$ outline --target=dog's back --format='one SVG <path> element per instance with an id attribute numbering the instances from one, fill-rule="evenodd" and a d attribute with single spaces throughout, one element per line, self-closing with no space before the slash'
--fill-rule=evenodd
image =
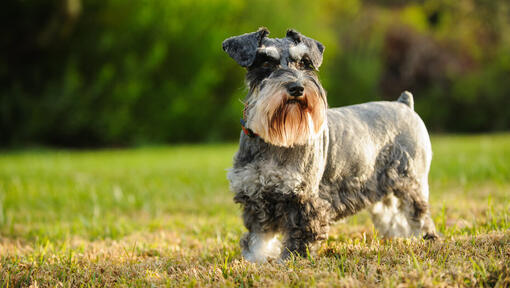
<path id="1" fill-rule="evenodd" d="M 336 219 L 343 218 L 369 206 L 374 214 L 381 210 L 386 214 L 391 213 L 391 225 L 400 227 L 386 227 L 374 220 L 375 226 L 382 227 L 380 231 L 387 236 L 406 236 L 416 234 L 423 228 L 421 224 L 413 225 L 398 209 L 394 209 L 394 205 L 406 204 L 417 219 L 422 219 L 421 214 L 427 213 L 428 188 L 427 181 L 432 154 L 429 136 L 423 121 L 413 109 L 412 95 L 406 91 L 396 102 L 373 102 L 338 108 L 328 109 L 329 148 L 327 164 L 321 184 L 321 195 L 333 204 L 337 214 Z M 403 225 L 394 219 L 398 217 L 406 220 Z M 378 215 L 375 219 L 384 219 Z"/>
<path id="2" fill-rule="evenodd" d="M 392 102 L 382 101 L 329 109 L 328 114 L 329 143 L 330 157 L 338 159 L 347 159 L 360 165 L 365 164 L 372 166 L 383 146 L 399 146 L 412 157 L 418 174 L 428 173 L 428 169 L 431 160 L 432 154 L 429 136 L 423 121 L 413 109 L 413 99 L 410 93 L 406 92 L 396 101 Z M 355 163 L 336 163 L 343 170 Z M 338 158 L 336 154 L 341 154 L 346 157 Z"/>

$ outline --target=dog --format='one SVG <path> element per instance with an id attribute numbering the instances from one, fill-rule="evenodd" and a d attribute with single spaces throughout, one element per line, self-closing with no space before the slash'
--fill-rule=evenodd
<path id="1" fill-rule="evenodd" d="M 305 257 L 319 241 L 327 238 L 330 225 L 335 221 L 367 208 L 378 231 L 384 237 L 420 237 L 434 239 L 438 238 L 428 207 L 428 176 L 432 155 L 430 139 L 425 124 L 414 110 L 412 94 L 406 91 L 394 102 L 373 102 L 339 108 L 328 109 L 326 94 L 317 76 L 318 69 L 321 65 L 325 48 L 323 44 L 292 29 L 288 30 L 285 38 L 268 38 L 269 30 L 261 27 L 258 31 L 228 38 L 223 43 L 223 50 L 240 65 L 247 69 L 246 80 L 249 91 L 245 100 L 239 149 L 234 157 L 233 166 L 227 174 L 231 190 L 235 193 L 234 201 L 242 206 L 244 224 L 248 231 L 240 240 L 243 255 L 248 261 L 262 263 L 271 259 L 284 260 L 293 254 Z M 282 244 L 276 237 L 282 235 Z"/>

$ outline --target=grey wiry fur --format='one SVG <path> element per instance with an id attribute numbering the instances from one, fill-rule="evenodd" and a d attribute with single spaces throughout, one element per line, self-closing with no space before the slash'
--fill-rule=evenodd
<path id="1" fill-rule="evenodd" d="M 413 109 L 413 98 L 409 92 L 404 92 L 396 102 L 374 102 L 325 110 L 326 125 L 307 143 L 283 147 L 272 144 L 260 137 L 250 137 L 241 133 L 239 149 L 234 159 L 234 165 L 228 174 L 231 188 L 235 195 L 234 200 L 242 205 L 244 223 L 249 232 L 241 239 L 242 252 L 248 260 L 262 262 L 278 254 L 285 259 L 290 253 L 305 254 L 312 243 L 327 238 L 329 226 L 333 221 L 353 214 L 364 208 L 369 208 L 374 224 L 383 236 L 390 237 L 420 236 L 423 232 L 425 238 L 436 238 L 434 225 L 429 215 L 428 202 L 428 175 L 432 154 L 429 137 L 425 125 Z M 267 38 L 267 29 L 257 47 L 252 48 L 254 33 L 227 39 L 224 48 L 240 64 L 249 68 L 247 77 L 251 92 L 247 95 L 248 114 L 253 113 L 250 104 L 259 101 L 261 86 L 280 81 L 287 83 L 292 79 L 304 80 L 306 85 L 317 86 L 318 96 L 325 100 L 325 93 L 314 73 L 301 71 L 293 64 L 300 45 L 305 45 L 302 54 L 310 57 L 316 69 L 321 64 L 324 48 L 321 44 L 292 30 L 282 39 Z M 271 74 L 260 76 L 253 64 L 257 55 L 251 55 L 252 60 L 240 61 L 237 52 L 231 53 L 232 40 L 238 45 L 247 42 L 247 50 L 273 47 L 272 55 L 278 55 L 278 67 Z M 275 234 L 283 234 L 283 248 L 279 250 Z M 236 50 L 244 50 L 237 46 Z"/>
<path id="2" fill-rule="evenodd" d="M 223 49 L 240 65 L 244 67 L 250 66 L 253 62 L 255 58 L 257 48 L 261 45 L 260 41 L 270 32 L 265 28 L 261 28 L 256 32 L 249 33 L 242 35 L 233 37 L 226 39 L 223 43 Z"/>

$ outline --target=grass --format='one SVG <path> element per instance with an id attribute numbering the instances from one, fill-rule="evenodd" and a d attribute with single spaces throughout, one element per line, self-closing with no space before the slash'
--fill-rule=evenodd
<path id="1" fill-rule="evenodd" d="M 365 211 L 334 226 L 330 235 L 317 252 L 304 259 L 294 258 L 283 264 L 255 265 L 242 260 L 238 241 L 244 230 L 240 217 L 240 210 L 232 201 L 225 175 L 237 145 L 203 145 L 91 151 L 58 151 L 52 150 L 4 152 L 0 157 L 0 287 L 35 286 L 93 287 L 98 286 L 337 286 L 492 286 L 509 287 L 510 280 L 510 134 L 471 136 L 433 136 L 434 159 L 430 177 L 432 215 L 443 238 L 433 243 L 420 240 L 380 240 Z"/>

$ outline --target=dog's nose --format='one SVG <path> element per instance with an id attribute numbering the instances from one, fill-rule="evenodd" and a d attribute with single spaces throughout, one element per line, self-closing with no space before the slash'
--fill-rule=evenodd
<path id="1" fill-rule="evenodd" d="M 286 87 L 289 94 L 294 97 L 299 97 L 303 95 L 304 88 L 302 84 L 298 82 L 292 82 L 288 84 L 287 85 Z"/>

